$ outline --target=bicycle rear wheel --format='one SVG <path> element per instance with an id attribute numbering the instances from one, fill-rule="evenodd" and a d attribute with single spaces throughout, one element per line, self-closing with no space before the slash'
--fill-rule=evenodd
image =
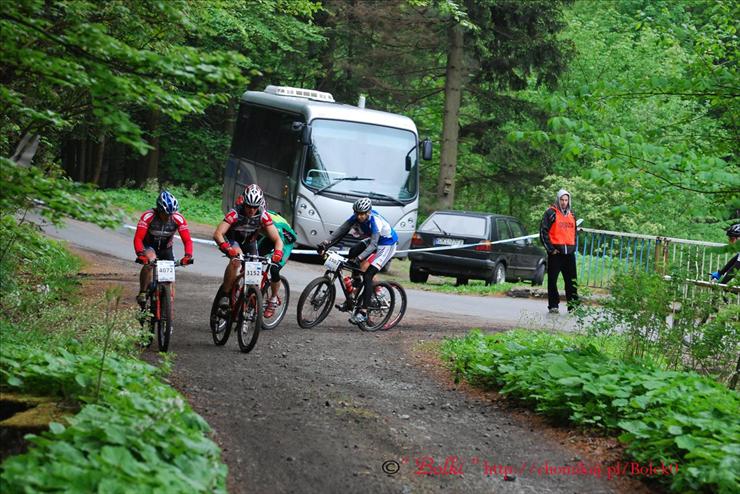
<path id="1" fill-rule="evenodd" d="M 227 296 L 220 287 L 213 301 L 210 316 L 210 327 L 214 344 L 218 346 L 224 345 L 228 340 L 230 335 L 232 323 L 231 310 L 226 310 L 224 314 L 218 305 L 221 298 Z"/>
<path id="2" fill-rule="evenodd" d="M 263 313 L 262 330 L 271 330 L 278 326 L 286 314 L 290 296 L 290 289 L 289 284 L 286 278 L 280 275 L 280 283 L 277 295 L 278 297 L 278 304 L 270 318 L 264 317 L 264 311 Z M 269 282 L 267 282 L 262 290 L 263 308 L 266 309 L 269 302 L 271 292 Z"/>
<path id="3" fill-rule="evenodd" d="M 332 282 L 329 278 L 322 276 L 311 281 L 304 289 L 299 299 L 297 309 L 297 321 L 300 327 L 306 329 L 312 328 L 322 322 L 328 315 L 333 305 L 336 293 L 335 288 Z"/>
<path id="4" fill-rule="evenodd" d="M 391 286 L 393 289 L 395 297 L 395 302 L 394 309 L 391 316 L 382 329 L 387 330 L 391 329 L 397 325 L 401 321 L 405 314 L 407 307 L 407 296 L 404 288 L 398 283 L 394 281 L 390 281 L 386 283 Z"/>
<path id="5" fill-rule="evenodd" d="M 167 352 L 171 337 L 173 324 L 172 317 L 172 308 L 171 287 L 169 283 L 161 283 L 159 287 L 158 301 L 159 305 L 159 317 L 156 324 L 156 329 L 159 352 Z"/>
<path id="6" fill-rule="evenodd" d="M 367 309 L 367 317 L 366 321 L 358 324 L 361 330 L 366 331 L 376 331 L 384 327 L 391 317 L 394 309 L 395 301 L 395 296 L 393 288 L 386 282 L 380 282 L 374 285 L 370 305 Z"/>
<path id="7" fill-rule="evenodd" d="M 256 344 L 262 324 L 262 298 L 261 293 L 255 286 L 251 285 L 245 287 L 242 298 L 240 302 L 236 328 L 239 347 L 241 352 L 246 353 L 250 352 Z"/>

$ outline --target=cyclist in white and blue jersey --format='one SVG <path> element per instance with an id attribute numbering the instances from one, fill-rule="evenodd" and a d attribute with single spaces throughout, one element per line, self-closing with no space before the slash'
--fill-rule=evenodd
<path id="1" fill-rule="evenodd" d="M 349 250 L 349 259 L 356 259 L 360 265 L 360 269 L 364 271 L 363 280 L 365 289 L 363 295 L 360 310 L 352 317 L 351 322 L 357 324 L 366 320 L 366 309 L 370 303 L 372 295 L 372 285 L 374 276 L 390 261 L 396 251 L 398 240 L 397 234 L 388 221 L 376 211 L 372 209 L 372 203 L 369 198 L 365 197 L 356 201 L 353 205 L 354 214 L 347 219 L 341 226 L 337 228 L 329 239 L 322 242 L 317 246 L 317 251 L 321 254 L 344 237 L 348 233 L 364 239 Z"/>

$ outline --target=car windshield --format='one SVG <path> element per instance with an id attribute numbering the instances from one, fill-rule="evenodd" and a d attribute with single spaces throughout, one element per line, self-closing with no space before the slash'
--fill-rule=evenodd
<path id="1" fill-rule="evenodd" d="M 420 232 L 447 235 L 483 237 L 487 237 L 487 226 L 488 220 L 484 217 L 476 216 L 445 214 L 434 213 L 424 222 L 419 229 Z"/>
<path id="2" fill-rule="evenodd" d="M 399 129 L 359 123 L 318 119 L 312 122 L 312 144 L 302 176 L 305 185 L 315 190 L 358 196 L 371 196 L 382 201 L 384 196 L 391 202 L 403 201 L 408 202 L 417 196 L 417 159 L 416 138 L 413 132 Z M 407 153 L 411 159 L 412 169 L 408 172 L 405 166 Z"/>

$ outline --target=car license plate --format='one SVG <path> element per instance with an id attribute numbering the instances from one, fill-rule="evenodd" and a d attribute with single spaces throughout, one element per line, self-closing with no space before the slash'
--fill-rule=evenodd
<path id="1" fill-rule="evenodd" d="M 435 238 L 434 243 L 435 246 L 458 246 L 463 244 L 463 240 L 461 239 L 445 238 Z"/>

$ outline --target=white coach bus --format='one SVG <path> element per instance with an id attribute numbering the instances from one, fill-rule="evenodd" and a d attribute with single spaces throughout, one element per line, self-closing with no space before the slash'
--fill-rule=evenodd
<path id="1" fill-rule="evenodd" d="M 258 183 L 266 193 L 269 208 L 278 211 L 291 222 L 298 236 L 297 245 L 313 247 L 328 236 L 352 214 L 351 204 L 360 197 L 371 197 L 374 206 L 395 228 L 399 236 L 399 250 L 408 248 L 416 226 L 419 200 L 419 158 L 431 160 L 432 148 L 428 138 L 420 142 L 414 122 L 405 116 L 362 108 L 363 100 L 360 107 L 336 103 L 330 93 L 290 87 L 268 86 L 263 92 L 247 91 L 242 95 L 236 126 L 224 175 L 223 206 L 225 211 L 232 207 L 235 199 L 249 183 Z M 352 245 L 356 240 L 349 235 L 339 244 L 345 247 Z"/>

